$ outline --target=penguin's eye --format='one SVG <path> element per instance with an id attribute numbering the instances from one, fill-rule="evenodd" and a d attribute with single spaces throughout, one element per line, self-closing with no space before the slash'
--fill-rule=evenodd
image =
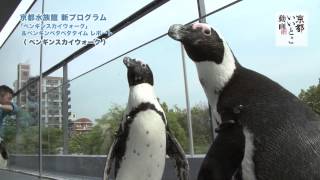
<path id="1" fill-rule="evenodd" d="M 142 67 L 145 68 L 146 68 L 146 64 L 142 64 Z"/>
<path id="2" fill-rule="evenodd" d="M 204 35 L 209 36 L 211 35 L 211 30 L 210 29 L 206 29 L 202 31 L 204 34 Z"/>

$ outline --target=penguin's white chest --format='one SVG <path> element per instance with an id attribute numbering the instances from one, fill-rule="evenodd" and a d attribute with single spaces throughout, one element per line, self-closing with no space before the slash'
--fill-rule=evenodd
<path id="1" fill-rule="evenodd" d="M 213 62 L 207 61 L 203 62 L 196 63 L 199 79 L 209 101 L 212 101 L 213 104 L 210 105 L 214 106 L 214 103 L 216 103 L 218 96 L 219 93 L 225 85 L 229 80 L 232 75 L 234 68 L 227 65 L 223 63 L 219 65 Z"/>
<path id="2" fill-rule="evenodd" d="M 219 93 L 224 85 L 227 78 L 225 77 L 222 69 L 218 67 L 215 63 L 211 62 L 202 62 L 195 65 L 197 65 L 197 69 L 200 82 L 204 90 L 212 109 L 212 113 L 214 117 L 217 122 L 221 123 L 221 118 L 216 108 L 219 96 Z"/>
<path id="3" fill-rule="evenodd" d="M 130 125 L 128 139 L 126 143 L 126 147 L 125 154 L 120 165 L 117 176 L 116 180 L 161 180 L 164 169 L 165 164 L 166 146 L 166 134 L 165 125 L 159 114 L 152 110 L 148 110 L 137 113 L 133 121 Z"/>

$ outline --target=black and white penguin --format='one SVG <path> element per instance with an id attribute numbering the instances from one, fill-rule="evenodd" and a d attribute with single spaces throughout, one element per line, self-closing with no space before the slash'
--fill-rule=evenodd
<path id="1" fill-rule="evenodd" d="M 200 82 L 205 92 L 212 109 L 214 117 L 219 124 L 218 133 L 203 162 L 197 180 L 228 180 L 233 179 L 256 180 L 320 180 L 320 130 L 311 122 L 320 123 L 320 118 L 314 112 L 291 93 L 272 80 L 256 72 L 245 68 L 239 64 L 228 45 L 217 31 L 208 25 L 201 22 L 189 25 L 172 25 L 168 33 L 170 37 L 182 43 L 188 55 L 196 65 Z"/>
<path id="2" fill-rule="evenodd" d="M 127 75 L 130 91 L 127 106 L 124 117 L 121 123 L 115 140 L 109 151 L 104 174 L 104 180 L 109 179 L 113 160 L 115 160 L 115 180 L 161 180 L 165 165 L 166 154 L 175 160 L 179 179 L 182 180 L 189 180 L 189 166 L 184 151 L 170 131 L 164 112 L 158 101 L 153 85 L 154 81 L 152 72 L 148 65 L 125 56 L 123 61 L 127 68 Z"/>

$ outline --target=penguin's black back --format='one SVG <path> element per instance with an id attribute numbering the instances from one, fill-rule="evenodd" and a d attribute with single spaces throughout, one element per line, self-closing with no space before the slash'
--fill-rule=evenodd
<path id="1" fill-rule="evenodd" d="M 308 107 L 295 96 L 275 82 L 264 76 L 251 70 L 244 68 L 237 64 L 237 67 L 231 79 L 220 94 L 217 109 L 221 115 L 222 121 L 226 120 L 225 110 L 241 105 L 244 107 L 239 116 L 239 122 L 253 134 L 255 147 L 253 159 L 255 166 L 255 170 L 256 178 L 260 180 L 263 179 L 301 179 L 305 180 L 310 179 L 320 179 L 320 129 L 319 131 L 320 118 Z"/>

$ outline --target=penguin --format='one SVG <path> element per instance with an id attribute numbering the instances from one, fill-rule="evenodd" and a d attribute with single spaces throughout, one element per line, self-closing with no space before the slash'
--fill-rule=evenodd
<path id="1" fill-rule="evenodd" d="M 204 23 L 195 23 L 186 25 L 173 25 L 169 28 L 168 35 L 172 38 L 182 43 L 188 55 L 195 64 L 197 69 L 199 79 L 212 109 L 213 115 L 218 125 L 217 134 L 204 159 L 198 174 L 198 180 L 228 180 L 232 179 L 255 180 L 320 180 L 320 129 L 313 124 L 320 124 L 320 117 L 294 95 L 277 83 L 265 76 L 242 66 L 237 60 L 228 44 L 217 30 Z"/>
<path id="2" fill-rule="evenodd" d="M 127 106 L 124 115 L 123 119 L 117 132 L 116 137 L 108 153 L 104 174 L 104 180 L 109 180 L 113 163 L 114 161 L 115 177 L 116 180 L 161 180 L 164 171 L 166 155 L 175 160 L 177 173 L 180 180 L 189 180 L 189 165 L 182 148 L 171 132 L 164 112 L 158 101 L 153 85 L 154 85 L 153 74 L 149 66 L 140 61 L 125 57 L 123 62 L 127 68 L 127 77 L 130 90 Z"/>
<path id="3" fill-rule="evenodd" d="M 0 155 L 1 153 L 0 158 L 0 168 L 6 168 L 7 164 L 8 156 L 7 149 L 4 142 L 2 138 L 0 136 Z"/>

